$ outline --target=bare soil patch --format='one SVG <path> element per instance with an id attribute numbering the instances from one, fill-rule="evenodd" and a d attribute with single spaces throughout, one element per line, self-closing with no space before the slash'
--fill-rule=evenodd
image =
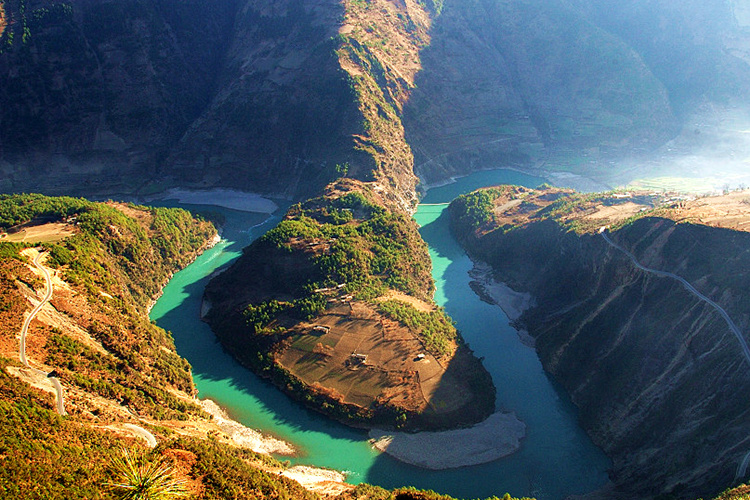
<path id="1" fill-rule="evenodd" d="M 145 229 L 150 236 L 152 233 L 150 229 L 153 219 L 151 212 L 147 210 L 137 209 L 124 203 L 111 201 L 106 203 L 109 206 L 116 209 L 125 215 L 137 221 L 139 225 Z"/>
<path id="2" fill-rule="evenodd" d="M 367 407 L 376 402 L 387 402 L 413 412 L 450 413 L 469 403 L 473 393 L 461 379 L 449 373 L 440 361 L 425 351 L 420 341 L 406 328 L 394 321 L 384 318 L 369 305 L 355 302 L 350 305 L 337 305 L 311 323 L 300 322 L 292 329 L 292 342 L 277 359 L 287 369 L 310 386 L 322 386 L 340 395 L 345 402 Z"/>
<path id="3" fill-rule="evenodd" d="M 597 205 L 594 209 L 594 211 L 585 215 L 585 218 L 590 219 L 607 219 L 614 222 L 626 219 L 644 210 L 651 208 L 649 204 L 642 204 L 631 201 L 626 202 L 614 205 Z"/>
<path id="4" fill-rule="evenodd" d="M 679 222 L 690 222 L 699 223 L 711 226 L 742 231 L 750 231 L 750 191 L 736 191 L 726 195 L 701 198 L 693 200 L 672 208 L 673 218 Z"/>
<path id="5" fill-rule="evenodd" d="M 397 300 L 409 304 L 419 311 L 426 312 L 431 312 L 435 310 L 435 307 L 427 302 L 395 290 L 390 290 L 387 294 L 377 299 L 378 301 Z"/>
<path id="6" fill-rule="evenodd" d="M 20 242 L 32 244 L 61 241 L 75 234 L 76 230 L 75 226 L 71 224 L 62 222 L 54 222 L 35 224 L 33 221 L 17 227 L 7 233 L 0 234 L 0 241 L 11 242 Z"/>

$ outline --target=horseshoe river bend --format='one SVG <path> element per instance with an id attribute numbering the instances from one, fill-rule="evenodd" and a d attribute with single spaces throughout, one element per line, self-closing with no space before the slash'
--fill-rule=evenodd
<path id="1" fill-rule="evenodd" d="M 226 218 L 221 241 L 172 278 L 151 311 L 151 319 L 173 334 L 178 352 L 191 363 L 199 397 L 214 400 L 234 419 L 249 427 L 292 443 L 299 452 L 290 462 L 345 471 L 350 483 L 366 482 L 388 488 L 407 486 L 428 489 L 460 498 L 484 498 L 508 492 L 514 496 L 532 496 L 542 500 L 556 500 L 598 489 L 606 483 L 609 461 L 577 424 L 576 411 L 566 395 L 545 373 L 534 350 L 523 343 L 501 308 L 482 301 L 469 286 L 472 263 L 450 233 L 444 208 L 457 195 L 485 186 L 506 183 L 534 187 L 543 180 L 508 170 L 489 170 L 459 179 L 454 183 L 429 190 L 414 216 L 429 247 L 436 287 L 435 299 L 454 319 L 458 328 L 477 356 L 481 356 L 497 387 L 497 409 L 514 412 L 526 425 L 526 434 L 519 451 L 507 457 L 482 465 L 439 471 L 426 470 L 400 462 L 374 449 L 368 440 L 367 432 L 346 427 L 293 403 L 282 393 L 241 366 L 223 350 L 208 326 L 200 320 L 202 294 L 210 275 L 238 258 L 243 248 L 279 222 L 283 209 L 272 215 L 235 211 L 214 206 L 208 209 L 222 212 Z M 177 205 L 198 211 L 207 210 L 205 206 Z"/>

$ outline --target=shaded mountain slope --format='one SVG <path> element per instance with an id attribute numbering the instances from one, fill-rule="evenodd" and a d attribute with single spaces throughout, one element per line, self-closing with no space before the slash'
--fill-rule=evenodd
<path id="1" fill-rule="evenodd" d="M 750 317 L 746 304 L 749 233 L 720 226 L 728 217 L 711 217 L 724 200 L 671 201 L 652 196 L 582 195 L 555 190 L 535 192 L 514 188 L 487 191 L 487 196 L 470 195 L 454 203 L 455 227 L 473 256 L 491 263 L 498 279 L 534 295 L 537 304 L 519 319 L 533 337 L 545 368 L 564 386 L 580 411 L 582 425 L 613 460 L 612 478 L 619 490 L 642 498 L 667 493 L 683 499 L 714 493 L 732 484 L 742 458 L 748 451 L 747 424 L 750 377 L 743 350 L 721 314 L 674 279 L 639 270 L 628 257 L 595 232 L 602 226 L 612 226 L 611 240 L 634 254 L 643 266 L 679 275 L 724 308 L 744 332 Z M 738 214 L 750 217 L 742 193 L 736 193 L 731 207 L 736 220 L 729 225 L 740 228 Z"/>
<path id="2" fill-rule="evenodd" d="M 269 3 L 263 0 L 231 1 L 208 4 L 198 2 L 5 0 L 0 41 L 0 190 L 42 189 L 51 192 L 154 192 L 176 184 L 193 187 L 224 186 L 299 198 L 312 195 L 338 176 L 337 164 L 358 180 L 379 182 L 383 193 L 406 210 L 415 203 L 416 174 L 431 183 L 456 173 L 505 164 L 529 168 L 559 161 L 569 169 L 589 168 L 584 158 L 597 163 L 597 175 L 607 175 L 608 159 L 627 153 L 651 151 L 674 136 L 684 124 L 705 112 L 739 105 L 748 80 L 747 14 L 741 5 L 726 1 L 716 7 L 692 2 L 687 10 L 633 1 L 609 7 L 609 3 L 475 0 L 462 2 L 291 0 Z"/>

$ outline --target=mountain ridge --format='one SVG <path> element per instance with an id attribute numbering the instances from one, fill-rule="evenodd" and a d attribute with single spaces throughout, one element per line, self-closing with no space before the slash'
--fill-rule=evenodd
<path id="1" fill-rule="evenodd" d="M 45 0 L 5 0 L 3 6 L 5 28 L 0 38 L 0 191 L 20 191 L 36 185 L 53 194 L 150 194 L 177 185 L 194 188 L 229 187 L 299 199 L 315 195 L 338 175 L 335 167 L 347 165 L 352 177 L 375 182 L 405 210 L 413 209 L 418 176 L 427 184 L 498 164 L 529 168 L 560 163 L 560 169 L 582 173 L 579 156 L 587 157 L 591 177 L 608 178 L 611 160 L 635 152 L 649 153 L 680 133 L 688 121 L 699 121 L 705 105 L 729 109 L 738 106 L 750 69 L 742 37 L 747 28 L 733 3 L 724 1 L 716 12 L 691 3 L 689 16 L 707 21 L 703 25 L 691 24 L 691 37 L 678 38 L 677 27 L 687 14 L 661 3 L 639 39 L 631 28 L 645 11 L 641 1 L 629 10 L 619 6 L 620 24 L 607 21 L 605 7 L 586 2 L 488 1 L 422 3 L 418 2 L 308 0 L 221 2 L 219 9 L 196 2 Z M 674 46 L 683 52 L 701 45 L 702 38 L 708 40 L 695 64 L 671 70 L 668 47 Z M 734 19 L 712 34 L 720 19 Z M 655 22 L 670 28 L 656 34 Z"/>

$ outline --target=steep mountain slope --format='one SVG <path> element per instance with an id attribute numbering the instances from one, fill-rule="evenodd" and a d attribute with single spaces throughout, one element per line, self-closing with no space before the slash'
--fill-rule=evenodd
<path id="1" fill-rule="evenodd" d="M 53 292 L 51 301 L 31 325 L 26 346 L 31 365 L 47 373 L 54 370 L 64 386 L 70 389 L 67 413 L 95 418 L 100 414 L 104 420 L 118 413 L 112 408 L 121 405 L 120 411 L 157 419 L 184 419 L 190 414 L 201 414 L 200 408 L 190 400 L 194 390 L 189 365 L 175 353 L 171 336 L 148 321 L 145 314 L 148 305 L 174 271 L 186 265 L 208 245 L 216 231 L 209 222 L 195 220 L 185 211 L 97 204 L 76 198 L 48 198 L 37 195 L 19 195 L 0 198 L 0 227 L 10 230 L 2 237 L 4 310 L 3 356 L 10 359 L 19 353 L 15 337 L 21 329 L 25 302 L 38 300 L 33 289 L 45 285 L 34 266 L 25 265 L 37 250 L 19 250 L 32 244 L 35 239 L 42 241 L 48 252 L 45 265 L 53 269 Z"/>
<path id="2" fill-rule="evenodd" d="M 188 128 L 166 163 L 165 172 L 182 183 L 205 183 L 241 186 L 255 190 L 293 196 L 301 192 L 308 194 L 336 177 L 335 164 L 350 161 L 353 153 L 352 130 L 361 128 L 355 97 L 336 59 L 337 32 L 345 8 L 337 1 L 294 1 L 269 2 L 252 0 L 241 4 L 230 32 L 230 42 L 221 68 L 219 84 L 208 106 L 197 120 Z"/>
<path id="3" fill-rule="evenodd" d="M 742 229 L 750 218 L 746 193 L 734 194 L 730 204 L 720 199 L 677 201 L 652 196 L 582 195 L 556 190 L 535 192 L 514 187 L 471 194 L 453 203 L 454 226 L 473 256 L 492 264 L 497 279 L 533 295 L 537 303 L 519 319 L 533 337 L 545 368 L 564 386 L 580 411 L 581 423 L 613 460 L 612 478 L 619 490 L 642 498 L 667 493 L 683 499 L 714 493 L 732 484 L 749 447 L 747 422 L 750 377 L 743 347 L 717 309 L 688 290 L 679 280 L 638 269 L 628 256 L 595 232 L 602 226 L 612 226 L 611 240 L 632 253 L 644 267 L 678 274 L 723 308 L 743 332 L 750 317 L 746 302 L 749 234 Z"/>
<path id="4" fill-rule="evenodd" d="M 669 91 L 670 100 L 676 112 L 683 115 L 694 111 L 695 106 L 712 101 L 719 105 L 734 104 L 747 105 L 743 97 L 747 93 L 750 71 L 747 42 L 749 24 L 745 3 L 733 0 L 714 2 L 708 9 L 705 2 L 692 1 L 682 2 L 679 6 L 666 0 L 652 1 L 634 0 L 630 2 L 575 0 L 575 4 L 594 22 L 621 38 L 637 51 L 649 67 Z"/>
<path id="5" fill-rule="evenodd" d="M 449 2 L 322 0 L 233 0 L 211 4 L 195 2 L 48 0 L 3 0 L 0 57 L 0 190 L 43 189 L 49 192 L 150 192 L 177 184 L 194 187 L 226 186 L 298 198 L 313 195 L 345 169 L 356 179 L 379 182 L 383 194 L 407 210 L 415 201 L 415 173 L 431 183 L 455 173 L 504 164 L 531 168 L 547 161 L 581 171 L 580 157 L 600 163 L 596 174 L 607 176 L 607 159 L 626 153 L 649 151 L 673 137 L 684 123 L 716 104 L 742 107 L 748 74 L 747 17 L 740 5 L 722 1 L 718 7 L 691 2 L 688 12 L 659 2 L 651 15 L 651 4 L 634 0 L 621 4 L 530 0 Z"/>
<path id="6" fill-rule="evenodd" d="M 502 165 L 528 166 L 570 157 L 572 152 L 597 159 L 601 154 L 616 155 L 624 151 L 649 149 L 669 138 L 675 125 L 665 89 L 633 49 L 621 40 L 589 21 L 566 2 L 529 0 L 510 2 L 475 0 L 464 2 L 447 2 L 440 16 L 434 21 L 430 45 L 422 51 L 423 70 L 417 77 L 418 88 L 407 106 L 405 122 L 410 143 L 415 151 L 418 175 L 436 181 L 447 174 Z"/>
<path id="7" fill-rule="evenodd" d="M 211 4 L 193 1 L 152 2 L 141 0 L 91 2 L 71 1 L 10 0 L 3 2 L 8 25 L 0 40 L 0 166 L 2 190 L 8 191 L 43 187 L 47 192 L 110 193 L 132 191 L 156 174 L 158 166 L 188 125 L 198 116 L 209 100 L 231 30 L 234 1 Z"/>

